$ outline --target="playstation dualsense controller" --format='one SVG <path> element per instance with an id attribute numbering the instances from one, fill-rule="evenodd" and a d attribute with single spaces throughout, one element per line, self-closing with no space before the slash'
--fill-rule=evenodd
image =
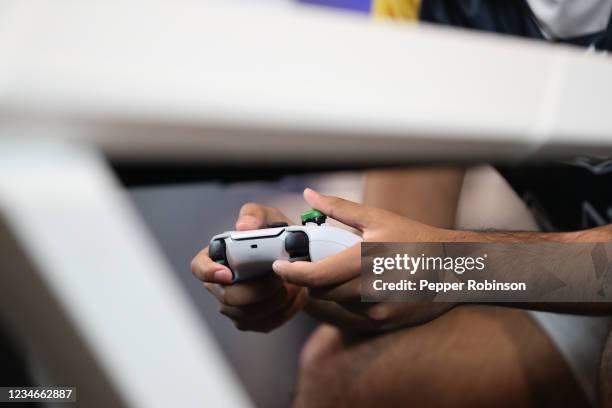
<path id="1" fill-rule="evenodd" d="M 304 261 L 317 261 L 342 251 L 361 241 L 359 236 L 343 229 L 325 225 L 326 216 L 317 210 L 312 210 L 301 214 L 302 226 L 290 226 L 285 223 L 275 223 L 270 225 L 265 229 L 246 231 L 229 231 L 215 236 L 210 240 L 209 255 L 212 260 L 228 267 L 233 272 L 233 282 L 241 281 L 257 277 L 272 271 L 272 264 L 275 260 Z"/>

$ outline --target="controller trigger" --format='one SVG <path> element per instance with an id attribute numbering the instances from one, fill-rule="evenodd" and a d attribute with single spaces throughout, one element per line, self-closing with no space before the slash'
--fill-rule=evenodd
<path id="1" fill-rule="evenodd" d="M 286 222 L 273 222 L 269 224 L 268 223 L 267 228 L 274 228 L 287 227 L 290 225 Z"/>

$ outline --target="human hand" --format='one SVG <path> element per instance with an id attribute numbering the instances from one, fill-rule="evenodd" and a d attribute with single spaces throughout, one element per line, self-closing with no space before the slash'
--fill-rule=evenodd
<path id="1" fill-rule="evenodd" d="M 302 262 L 274 261 L 273 270 L 287 283 L 306 287 L 311 299 L 306 310 L 319 319 L 350 329 L 365 331 L 380 331 L 389 330 L 404 326 L 420 324 L 431 320 L 453 307 L 451 303 L 414 302 L 362 303 L 360 270 L 361 266 L 360 243 L 348 249 L 318 262 Z M 332 218 L 361 231 L 365 242 L 427 242 L 444 241 L 448 235 L 446 230 L 426 225 L 384 210 L 370 207 L 335 197 L 322 195 L 310 189 L 305 189 L 304 197 L 311 207 L 317 209 Z"/>
<path id="2" fill-rule="evenodd" d="M 302 308 L 306 300 L 306 289 L 282 280 L 278 275 L 271 273 L 256 279 L 232 284 L 232 273 L 229 268 L 213 261 L 209 256 L 207 246 L 191 261 L 191 269 L 194 276 L 204 282 L 204 286 L 220 301 L 220 312 L 230 318 L 239 330 L 245 330 L 263 332 L 268 332 L 281 325 L 292 317 L 296 312 Z M 278 210 L 274 208 L 252 203 L 243 205 L 236 223 L 236 230 L 243 231 L 263 228 L 274 222 L 285 222 L 292 224 L 290 220 Z"/>

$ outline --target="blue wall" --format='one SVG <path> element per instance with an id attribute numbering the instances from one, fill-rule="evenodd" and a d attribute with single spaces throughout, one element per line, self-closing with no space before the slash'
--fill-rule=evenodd
<path id="1" fill-rule="evenodd" d="M 369 12 L 371 7 L 371 0 L 298 0 L 299 2 L 313 4 L 342 8 L 357 11 L 365 12 Z"/>

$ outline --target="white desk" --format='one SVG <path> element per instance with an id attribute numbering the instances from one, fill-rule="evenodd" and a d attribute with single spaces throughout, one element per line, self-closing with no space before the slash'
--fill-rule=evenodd
<path id="1" fill-rule="evenodd" d="M 583 50 L 531 41 L 440 28 L 376 23 L 362 16 L 296 6 L 252 6 L 253 2 L 148 0 L 145 11 L 141 2 L 87 2 L 76 0 L 20 0 L 2 2 L 0 19 L 0 114 L 4 119 L 1 125 L 15 133 L 71 138 L 96 145 L 113 157 L 147 160 L 193 160 L 215 162 L 326 162 L 358 164 L 455 159 L 509 159 L 574 154 L 578 149 L 586 153 L 608 153 L 612 147 L 612 123 L 606 108 L 612 104 L 611 58 L 585 54 Z"/>

